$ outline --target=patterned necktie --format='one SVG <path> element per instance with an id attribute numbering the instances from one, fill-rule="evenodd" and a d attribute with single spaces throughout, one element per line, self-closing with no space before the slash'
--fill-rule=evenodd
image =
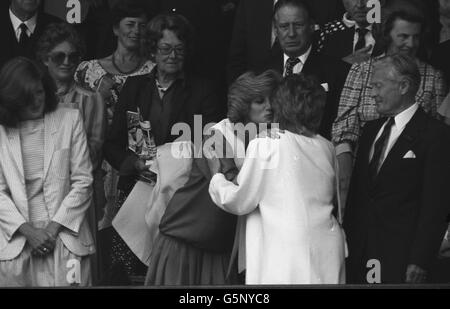
<path id="1" fill-rule="evenodd" d="M 374 148 L 374 152 L 371 160 L 369 166 L 369 174 L 372 180 L 374 180 L 378 173 L 381 166 L 381 161 L 382 155 L 385 151 L 387 147 L 388 142 L 392 126 L 395 124 L 395 120 L 391 117 L 386 124 L 381 135 L 376 142 Z"/>
<path id="2" fill-rule="evenodd" d="M 368 29 L 364 28 L 357 28 L 356 31 L 358 34 L 358 39 L 355 47 L 355 51 L 359 50 L 365 47 L 366 45 L 366 41 L 365 37 L 369 31 Z"/>
<path id="3" fill-rule="evenodd" d="M 296 58 L 289 57 L 286 62 L 285 69 L 285 77 L 290 76 L 293 74 L 293 70 L 296 64 L 300 63 L 300 59 Z"/>
<path id="4" fill-rule="evenodd" d="M 30 39 L 27 33 L 28 29 L 28 28 L 25 23 L 22 23 L 20 26 L 21 31 L 19 39 L 19 45 L 25 50 L 27 50 L 29 43 Z"/>

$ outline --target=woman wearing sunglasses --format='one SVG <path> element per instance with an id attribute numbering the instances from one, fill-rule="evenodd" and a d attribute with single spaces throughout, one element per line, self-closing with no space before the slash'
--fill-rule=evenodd
<path id="1" fill-rule="evenodd" d="M 157 146 L 172 142 L 179 137 L 172 135 L 172 127 L 179 122 L 189 126 L 194 133 L 194 115 L 201 115 L 203 125 L 218 120 L 216 91 L 210 82 L 193 75 L 185 65 L 192 54 L 193 46 L 193 33 L 192 26 L 183 16 L 174 14 L 157 15 L 147 26 L 145 36 L 146 48 L 157 65 L 148 75 L 129 77 L 123 88 L 115 111 L 111 128 L 105 141 L 104 151 L 105 158 L 121 175 L 118 185 L 118 197 L 117 208 L 119 209 L 128 196 L 139 177 L 148 178 L 152 177 L 149 171 L 150 166 L 146 165 L 146 160 L 140 158 L 128 148 L 127 127 L 127 112 L 139 112 L 143 120 L 150 121 L 153 134 Z M 113 238 L 113 246 L 112 259 L 114 269 L 123 271 L 128 275 L 145 275 L 146 269 L 117 234 Z"/>
<path id="2" fill-rule="evenodd" d="M 76 31 L 71 25 L 64 23 L 48 25 L 37 43 L 37 57 L 47 69 L 57 88 L 56 94 L 60 106 L 77 109 L 81 112 L 87 137 L 90 156 L 93 165 L 94 177 L 94 188 L 103 187 L 102 174 L 100 167 L 102 155 L 101 155 L 104 138 L 105 126 L 105 107 L 103 99 L 100 94 L 84 89 L 76 84 L 73 77 L 77 66 L 81 58 L 85 51 L 85 47 L 83 42 Z M 101 217 L 102 208 L 104 204 L 102 194 L 103 190 L 94 189 L 94 206 L 87 213 L 94 237 L 96 236 L 97 224 L 97 218 Z M 95 260 L 93 260 L 94 272 L 97 271 Z"/>

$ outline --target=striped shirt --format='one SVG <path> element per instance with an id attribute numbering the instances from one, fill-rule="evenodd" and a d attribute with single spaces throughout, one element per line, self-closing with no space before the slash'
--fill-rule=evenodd
<path id="1" fill-rule="evenodd" d="M 44 119 L 38 119 L 36 120 L 29 120 L 20 123 L 20 136 L 23 160 L 23 167 L 26 186 L 26 190 L 29 208 L 29 214 L 30 222 L 39 225 L 43 222 L 49 223 L 50 219 L 50 215 L 45 203 L 43 188 L 44 158 Z"/>

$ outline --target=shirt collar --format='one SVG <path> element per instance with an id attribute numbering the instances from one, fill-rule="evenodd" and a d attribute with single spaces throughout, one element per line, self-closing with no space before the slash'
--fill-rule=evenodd
<path id="1" fill-rule="evenodd" d="M 419 106 L 417 102 L 411 106 L 394 117 L 395 124 L 397 129 L 399 130 L 403 130 L 403 128 L 407 125 L 414 115 L 418 109 Z"/>
<path id="2" fill-rule="evenodd" d="M 17 32 L 19 28 L 22 23 L 25 23 L 30 32 L 33 33 L 36 27 L 37 21 L 37 12 L 34 16 L 27 20 L 23 22 L 12 12 L 11 7 L 9 10 L 10 19 L 11 21 L 15 32 Z"/>
<path id="3" fill-rule="evenodd" d="M 348 18 L 348 13 L 345 13 L 343 16 L 343 17 L 342 21 L 347 28 L 351 28 L 355 27 L 357 29 L 361 27 L 355 23 L 355 21 Z M 370 24 L 365 28 L 368 29 L 370 31 L 372 31 L 372 24 Z"/>
<path id="4" fill-rule="evenodd" d="M 312 44 L 305 53 L 298 57 L 297 57 L 301 62 L 303 66 L 306 62 L 312 50 Z M 285 54 L 284 55 L 284 64 L 286 64 L 286 62 L 290 57 Z"/>

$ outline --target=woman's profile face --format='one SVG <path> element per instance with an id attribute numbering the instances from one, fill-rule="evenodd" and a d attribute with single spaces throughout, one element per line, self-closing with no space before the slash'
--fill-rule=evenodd
<path id="1" fill-rule="evenodd" d="M 163 30 L 163 36 L 158 42 L 156 50 L 155 59 L 156 65 L 160 73 L 172 75 L 181 72 L 183 68 L 185 56 L 185 52 L 186 52 L 184 43 L 180 40 L 174 32 L 170 30 Z"/>
<path id="2" fill-rule="evenodd" d="M 270 123 L 272 120 L 273 115 L 272 114 L 272 110 L 270 102 L 268 97 L 260 97 L 258 98 L 257 98 L 251 102 L 248 117 L 250 122 L 257 123 Z"/>
<path id="3" fill-rule="evenodd" d="M 20 118 L 22 121 L 27 120 L 33 120 L 41 118 L 44 116 L 45 103 L 46 97 L 44 88 L 42 82 L 38 82 L 35 87 L 33 91 L 33 100 L 25 107 L 20 111 Z"/>
<path id="4" fill-rule="evenodd" d="M 49 73 L 55 81 L 59 81 L 64 82 L 72 80 L 77 66 L 80 60 L 80 56 L 77 50 L 71 43 L 65 41 L 55 46 L 49 53 L 47 61 L 44 62 L 48 69 Z"/>
<path id="5" fill-rule="evenodd" d="M 141 37 L 144 30 L 148 19 L 144 16 L 139 17 L 127 17 L 122 19 L 119 24 L 114 27 L 114 33 L 118 40 L 118 45 L 122 46 L 128 50 L 135 50 L 139 48 L 141 43 Z"/>

